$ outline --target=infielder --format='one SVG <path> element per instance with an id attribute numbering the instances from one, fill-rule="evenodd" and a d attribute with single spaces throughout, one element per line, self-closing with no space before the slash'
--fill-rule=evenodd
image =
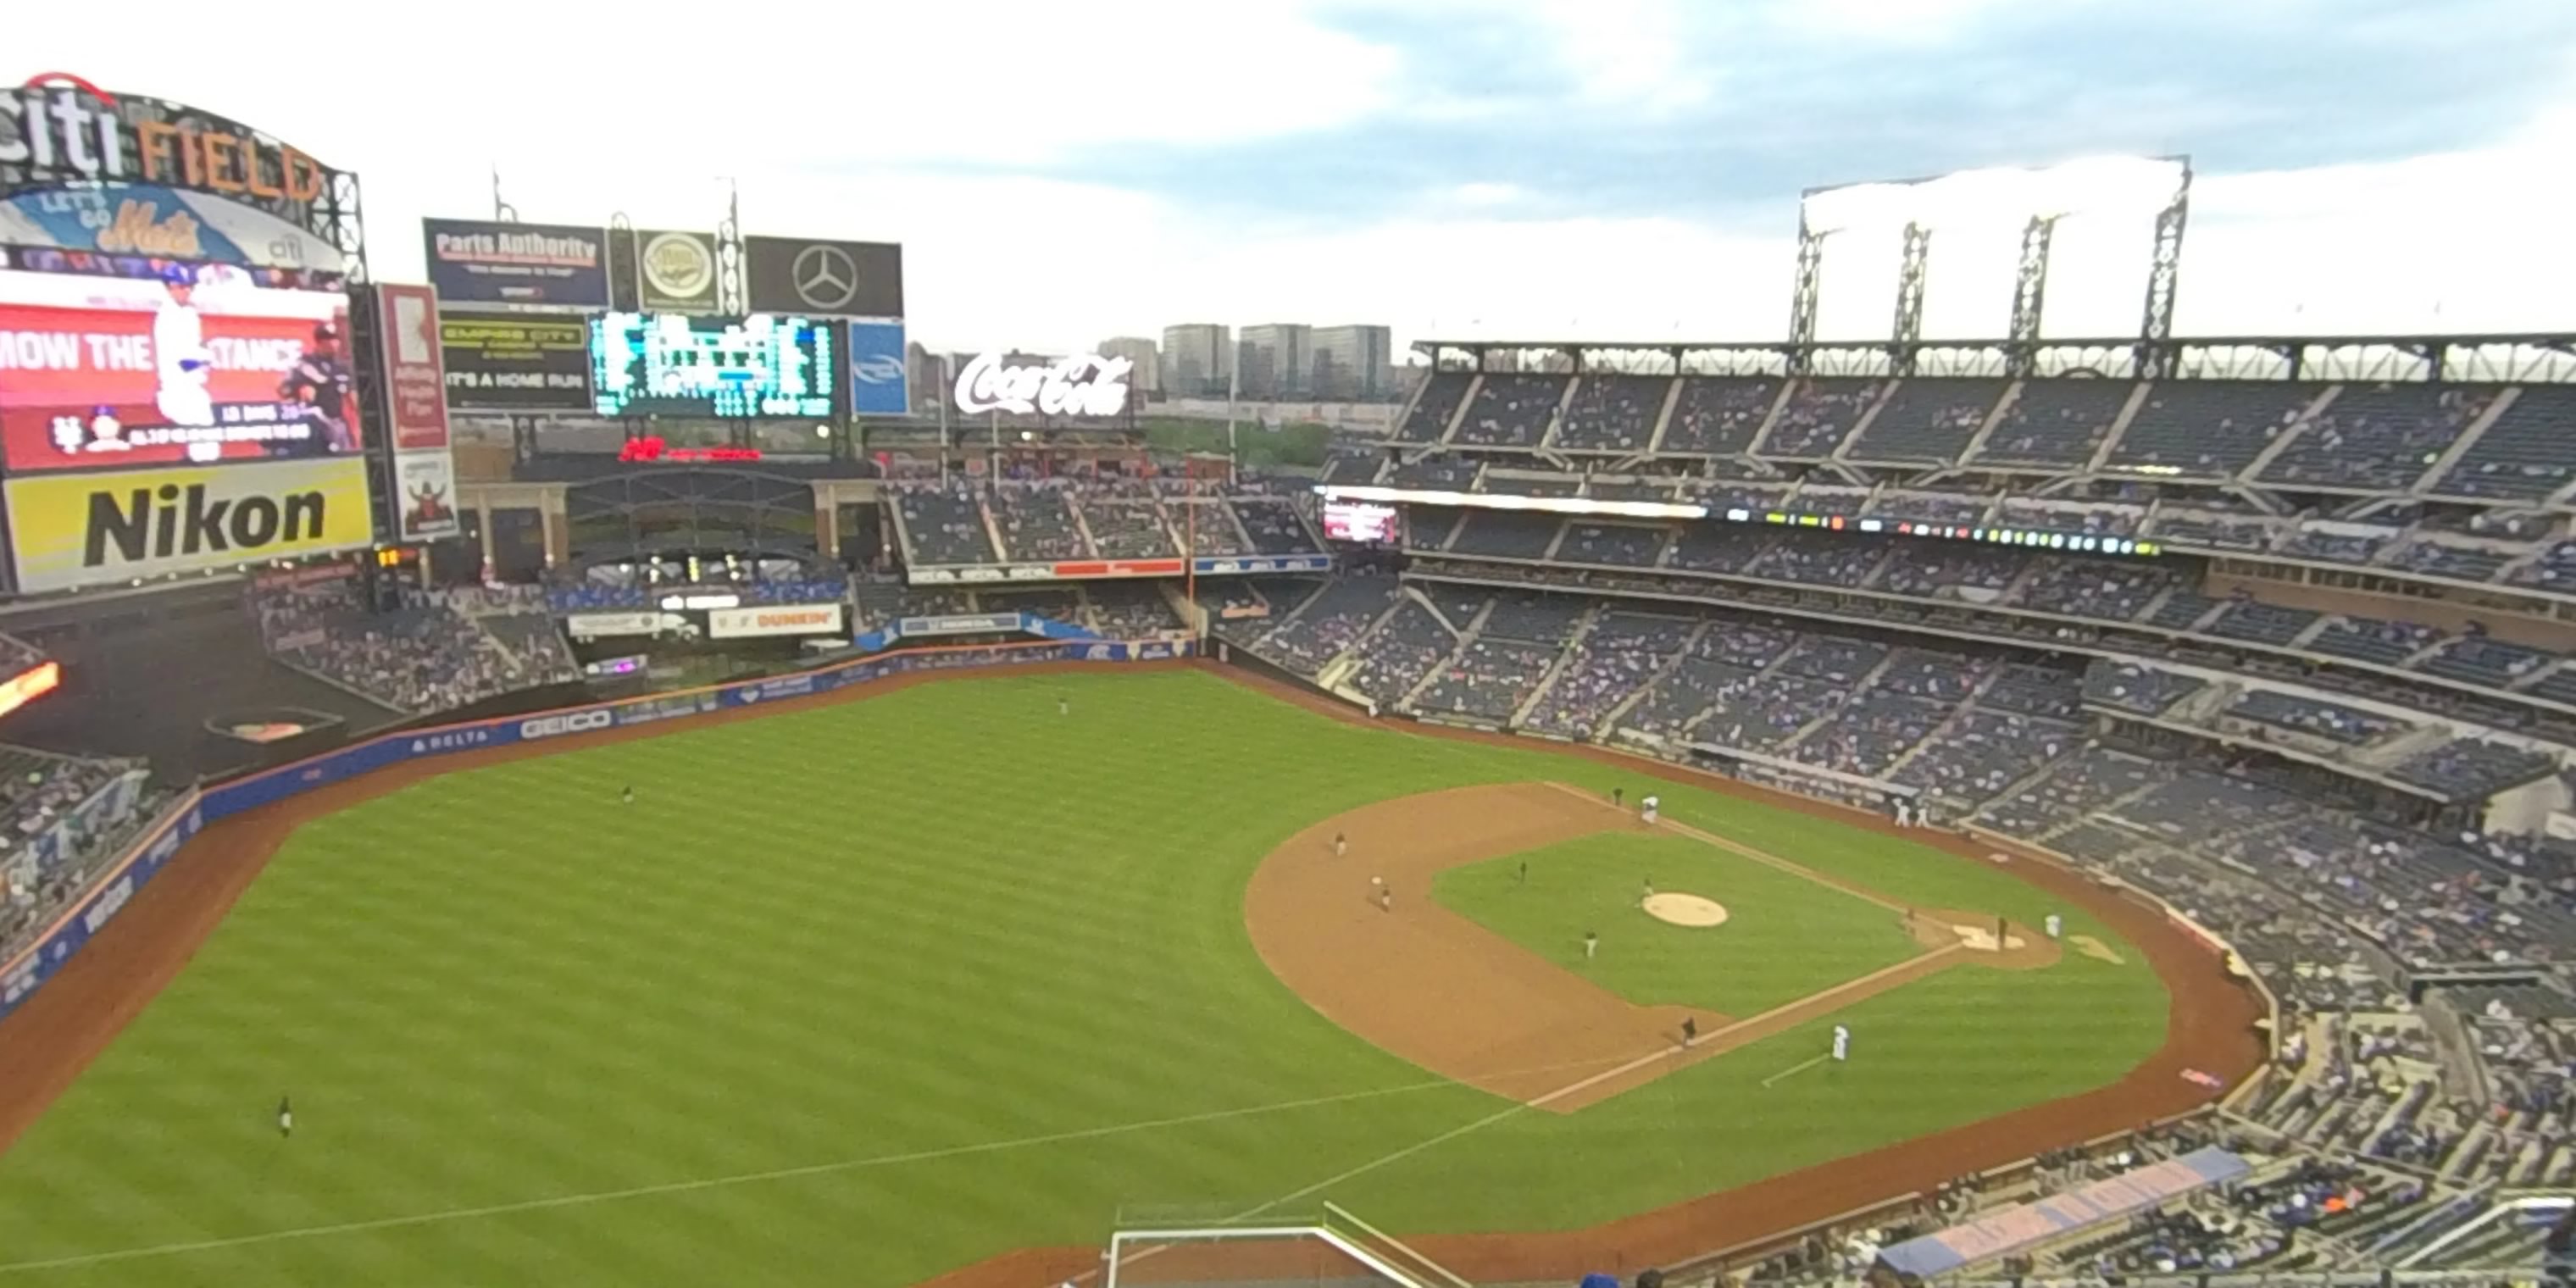
<path id="1" fill-rule="evenodd" d="M 1685 1017 L 1682 1027 L 1682 1034 L 1681 1045 L 1685 1048 L 1690 1047 L 1695 1041 L 1697 1034 L 1696 1017 Z"/>
<path id="2" fill-rule="evenodd" d="M 1614 808 L 1624 808 L 1624 787 L 1614 787 L 1612 793 Z"/>
<path id="3" fill-rule="evenodd" d="M 1640 900 L 1641 905 L 1654 897 L 1655 889 L 1649 877 L 1642 884 Z"/>
<path id="4" fill-rule="evenodd" d="M 1659 797 L 1655 795 L 1646 795 L 1641 802 L 1641 818 L 1646 825 L 1654 825 L 1659 819 Z"/>
<path id="5" fill-rule="evenodd" d="M 1846 1026 L 1837 1024 L 1833 1030 L 1831 1057 L 1835 1062 L 1843 1062 L 1847 1060 L 1850 1040 L 1850 1031 Z"/>
<path id="6" fill-rule="evenodd" d="M 282 1096 L 277 1111 L 278 1130 L 282 1138 L 291 1137 L 293 1126 L 293 1115 L 289 1098 Z"/>
<path id="7" fill-rule="evenodd" d="M 1379 888 L 1379 905 L 1382 912 L 1391 912 L 1391 898 L 1392 894 L 1391 887 L 1383 887 Z"/>
<path id="8" fill-rule="evenodd" d="M 1587 931 L 1584 940 L 1584 956 L 1587 961 L 1595 958 L 1597 954 L 1598 938 L 1597 932 Z"/>
<path id="9" fill-rule="evenodd" d="M 2060 915 L 2052 913 L 2046 916 L 2044 924 L 2047 936 L 2052 940 L 2056 940 L 2061 937 L 2062 929 L 2062 920 Z"/>
<path id="10" fill-rule="evenodd" d="M 1344 834 L 1338 832 L 1333 840 L 1334 853 L 1338 857 L 1345 855 L 1347 850 L 1347 840 Z"/>

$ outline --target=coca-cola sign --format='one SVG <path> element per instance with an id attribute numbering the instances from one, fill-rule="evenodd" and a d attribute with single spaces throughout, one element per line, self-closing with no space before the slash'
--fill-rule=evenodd
<path id="1" fill-rule="evenodd" d="M 985 353 L 971 360 L 959 374 L 954 387 L 955 406 L 966 414 L 1001 412 L 1071 416 L 1108 417 L 1122 414 L 1129 405 L 1128 378 L 1133 368 L 1133 359 L 1085 355 L 1062 358 L 1047 364 L 1009 367 L 1000 353 Z"/>

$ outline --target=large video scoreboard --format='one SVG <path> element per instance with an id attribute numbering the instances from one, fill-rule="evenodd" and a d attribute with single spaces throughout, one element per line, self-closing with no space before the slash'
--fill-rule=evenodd
<path id="1" fill-rule="evenodd" d="M 734 318 L 612 312 L 590 320 L 593 411 L 611 418 L 649 415 L 730 419 L 832 417 L 840 407 L 842 358 L 836 326 L 829 322 L 791 315 L 757 314 Z"/>

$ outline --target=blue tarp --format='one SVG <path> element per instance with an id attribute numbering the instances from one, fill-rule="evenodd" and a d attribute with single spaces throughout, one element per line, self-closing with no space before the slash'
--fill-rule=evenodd
<path id="1" fill-rule="evenodd" d="M 2036 1201 L 2005 1208 L 1970 1222 L 1883 1249 L 1878 1260 L 1896 1272 L 1928 1277 L 1947 1273 L 1965 1265 L 2016 1252 L 2076 1230 L 2143 1210 L 2204 1186 L 2235 1179 L 2252 1171 L 2252 1164 L 2229 1151 L 2210 1146 L 2177 1158 L 2139 1168 Z"/>

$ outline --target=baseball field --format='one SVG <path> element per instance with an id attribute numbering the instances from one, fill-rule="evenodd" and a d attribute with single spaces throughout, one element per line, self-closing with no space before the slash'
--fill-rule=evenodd
<path id="1" fill-rule="evenodd" d="M 635 1286 L 1025 1284 L 1087 1268 L 1120 1208 L 1164 1204 L 1245 1217 L 1339 1202 L 1471 1273 L 1549 1274 L 1679 1255 L 2182 1109 L 2208 1096 L 2180 1072 L 2250 1068 L 2249 1004 L 2169 921 L 2058 869 L 1745 788 L 1664 780 L 1610 757 L 1372 727 L 1275 691 L 1183 666 L 938 677 L 686 727 L 621 732 L 389 771 L 219 824 L 0 1033 L 0 1288 L 228 1284 Z M 1646 911 L 1646 887 L 1723 908 L 1719 925 L 1681 925 Z M 1657 791 L 1664 822 L 1645 827 L 1632 806 Z"/>

